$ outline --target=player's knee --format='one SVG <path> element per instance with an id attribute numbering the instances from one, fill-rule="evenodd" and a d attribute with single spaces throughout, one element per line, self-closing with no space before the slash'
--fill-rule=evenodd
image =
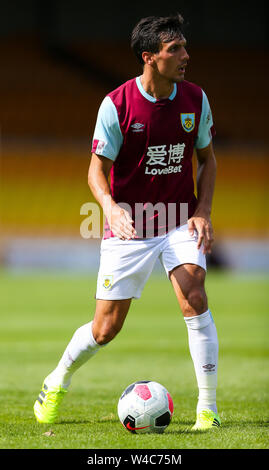
<path id="1" fill-rule="evenodd" d="M 195 313 L 199 315 L 207 310 L 207 297 L 205 292 L 204 289 L 200 288 L 195 288 L 190 291 L 188 295 L 187 300 L 185 307 L 186 311 L 185 313 L 190 314 L 191 314 Z"/>
<path id="2" fill-rule="evenodd" d="M 108 343 L 113 340 L 120 330 L 121 328 L 115 325 L 111 325 L 109 326 L 104 326 L 95 332 L 95 341 L 100 345 L 104 345 Z"/>

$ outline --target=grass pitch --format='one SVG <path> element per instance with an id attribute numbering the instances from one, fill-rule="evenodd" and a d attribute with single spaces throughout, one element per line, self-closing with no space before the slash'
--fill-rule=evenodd
<path id="1" fill-rule="evenodd" d="M 75 374 L 68 393 L 62 404 L 59 420 L 55 425 L 41 425 L 36 422 L 33 412 L 33 404 L 39 392 L 43 379 L 56 365 L 75 329 L 92 319 L 94 310 L 95 278 L 51 274 L 47 273 L 16 275 L 2 271 L 0 277 L 1 328 L 0 333 L 1 370 L 0 393 L 0 449 L 263 449 L 268 448 L 269 380 L 268 356 L 269 344 L 268 290 L 269 280 L 265 277 L 242 277 L 225 273 L 209 272 L 207 276 L 207 291 L 210 305 L 217 328 L 220 343 L 218 401 L 218 407 L 222 422 L 222 427 L 206 433 L 195 433 L 190 430 L 195 420 L 197 389 L 194 371 L 188 348 L 186 327 L 170 284 L 164 276 L 150 278 L 140 300 L 134 300 L 123 329 L 115 340 L 101 351 Z M 163 384 L 172 395 L 175 407 L 173 420 L 163 435 L 133 435 L 123 428 L 117 417 L 117 404 L 119 397 L 126 386 L 137 380 L 154 380 Z"/>

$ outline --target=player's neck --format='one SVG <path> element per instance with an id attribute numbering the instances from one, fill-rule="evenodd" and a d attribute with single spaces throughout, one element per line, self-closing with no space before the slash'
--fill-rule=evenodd
<path id="1" fill-rule="evenodd" d="M 174 83 L 160 76 L 156 77 L 151 73 L 150 73 L 145 69 L 141 77 L 140 76 L 141 83 L 145 91 L 156 99 L 164 99 L 169 97 L 173 91 Z"/>

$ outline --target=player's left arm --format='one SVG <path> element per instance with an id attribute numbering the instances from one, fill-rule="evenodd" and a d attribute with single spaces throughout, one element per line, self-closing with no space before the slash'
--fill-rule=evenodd
<path id="1" fill-rule="evenodd" d="M 211 221 L 211 213 L 213 196 L 216 176 L 216 160 L 213 147 L 212 139 L 207 147 L 203 148 L 196 148 L 196 152 L 198 164 L 197 173 L 197 195 L 198 203 L 195 212 L 188 222 L 189 231 L 192 235 L 196 229 L 198 236 L 198 249 L 200 248 L 203 242 L 203 253 L 211 253 L 211 248 L 214 240 L 213 229 Z"/>

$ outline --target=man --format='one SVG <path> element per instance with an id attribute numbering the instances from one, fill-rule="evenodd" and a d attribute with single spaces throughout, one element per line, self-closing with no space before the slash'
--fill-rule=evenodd
<path id="1" fill-rule="evenodd" d="M 215 325 L 208 305 L 204 284 L 206 272 L 206 253 L 210 253 L 213 240 L 213 233 L 210 218 L 216 171 L 216 163 L 212 143 L 214 131 L 212 117 L 207 97 L 200 87 L 184 80 L 185 70 L 189 60 L 183 29 L 183 18 L 179 15 L 166 17 L 150 17 L 142 19 L 135 27 L 132 34 L 132 48 L 143 67 L 143 75 L 128 81 L 105 97 L 100 107 L 93 139 L 92 156 L 89 171 L 89 185 L 96 199 L 102 206 L 107 219 L 104 236 L 101 246 L 101 255 L 96 294 L 96 309 L 93 321 L 78 329 L 68 345 L 56 369 L 45 379 L 42 390 L 34 406 L 36 418 L 40 422 L 52 423 L 56 419 L 59 405 L 69 386 L 73 373 L 102 347 L 111 341 L 121 329 L 133 298 L 139 298 L 156 260 L 160 259 L 172 284 L 187 326 L 190 350 L 193 361 L 199 389 L 195 430 L 205 430 L 221 424 L 217 411 L 216 397 L 218 354 L 218 341 Z M 198 162 L 197 197 L 195 197 L 192 170 L 192 155 L 195 147 Z M 167 213 L 172 206 L 172 217 Z M 188 209 L 187 217 L 185 212 L 186 204 Z"/>

